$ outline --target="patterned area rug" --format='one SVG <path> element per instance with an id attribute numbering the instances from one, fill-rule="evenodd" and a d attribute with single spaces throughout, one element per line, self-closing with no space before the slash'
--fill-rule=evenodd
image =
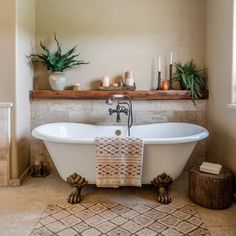
<path id="1" fill-rule="evenodd" d="M 185 204 L 177 205 L 171 204 L 167 205 L 153 204 L 124 204 L 102 203 L 83 203 L 75 205 L 49 205 L 30 236 L 52 236 L 50 235 L 69 236 L 81 235 L 84 236 L 96 236 L 100 235 L 117 236 L 115 235 L 124 236 L 132 235 L 139 236 L 153 236 L 157 235 L 164 236 L 172 236 L 189 235 L 193 236 L 210 235 L 206 227 L 194 206 Z"/>

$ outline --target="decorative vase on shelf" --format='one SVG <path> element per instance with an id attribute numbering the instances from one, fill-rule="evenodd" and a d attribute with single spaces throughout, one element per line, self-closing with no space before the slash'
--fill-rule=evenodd
<path id="1" fill-rule="evenodd" d="M 49 82 L 52 90 L 55 90 L 60 91 L 64 90 L 66 82 L 66 78 L 63 73 L 65 70 L 70 69 L 73 67 L 88 63 L 81 60 L 78 60 L 79 53 L 76 53 L 76 46 L 75 46 L 65 53 L 62 53 L 62 49 L 61 45 L 56 36 L 56 34 L 54 34 L 54 39 L 56 43 L 56 48 L 57 48 L 55 52 L 51 51 L 44 45 L 42 41 L 40 41 L 40 45 L 43 50 L 43 53 L 39 54 L 31 54 L 27 57 L 31 60 L 31 62 L 39 63 L 46 67 L 46 69 L 52 73 L 49 77 Z"/>
<path id="2" fill-rule="evenodd" d="M 53 73 L 49 75 L 49 82 L 52 90 L 61 91 L 63 91 L 65 87 L 66 83 L 66 78 L 63 72 L 53 72 Z"/>

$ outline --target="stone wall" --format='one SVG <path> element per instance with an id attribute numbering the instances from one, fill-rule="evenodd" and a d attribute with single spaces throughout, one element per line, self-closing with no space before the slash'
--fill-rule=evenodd
<path id="1" fill-rule="evenodd" d="M 109 117 L 108 112 L 109 106 L 105 104 L 105 102 L 101 100 L 36 100 L 31 102 L 31 129 L 32 129 L 42 124 L 54 122 L 76 122 L 92 124 L 111 125 L 115 125 L 115 115 Z M 206 126 L 206 101 L 198 101 L 196 108 L 191 101 L 185 100 L 170 101 L 134 100 L 133 102 L 134 124 L 147 124 L 161 122 L 185 122 L 197 124 L 204 126 Z M 52 169 L 56 169 L 55 168 L 46 149 L 41 141 L 32 137 L 31 146 L 31 162 L 34 162 L 35 157 L 42 155 L 48 160 L 50 161 Z M 206 153 L 205 141 L 203 141 L 198 143 L 186 167 L 188 169 L 193 164 L 200 163 L 205 159 Z M 126 125 L 127 117 L 122 114 L 121 117 L 121 124 Z"/>
<path id="2" fill-rule="evenodd" d="M 0 102 L 0 186 L 7 186 L 9 181 L 10 175 L 9 167 L 10 161 L 9 163 L 10 155 L 10 106 L 9 106 L 6 104 L 1 104 Z"/>

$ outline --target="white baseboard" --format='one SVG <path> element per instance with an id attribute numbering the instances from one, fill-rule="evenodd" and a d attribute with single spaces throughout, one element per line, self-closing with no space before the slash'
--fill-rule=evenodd
<path id="1" fill-rule="evenodd" d="M 29 175 L 30 167 L 28 167 L 21 175 L 18 179 L 10 179 L 8 185 L 10 187 L 17 187 L 21 186 L 26 177 Z"/>

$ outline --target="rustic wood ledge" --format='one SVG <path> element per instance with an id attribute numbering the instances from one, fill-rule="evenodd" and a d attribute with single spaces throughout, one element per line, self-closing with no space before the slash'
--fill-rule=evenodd
<path id="1" fill-rule="evenodd" d="M 128 95 L 131 99 L 150 100 L 189 100 L 192 98 L 191 97 L 188 91 L 182 90 L 174 90 L 162 91 L 152 90 L 148 91 L 148 90 L 125 91 L 106 91 L 86 90 L 80 91 L 66 90 L 62 91 L 42 90 L 32 90 L 34 91 L 30 91 L 30 98 L 31 100 L 42 99 L 73 99 L 90 100 L 88 99 L 101 100 L 106 99 L 110 96 L 114 94 L 121 94 Z M 205 100 L 208 99 L 208 91 L 204 91 L 202 94 L 201 100 Z"/>

